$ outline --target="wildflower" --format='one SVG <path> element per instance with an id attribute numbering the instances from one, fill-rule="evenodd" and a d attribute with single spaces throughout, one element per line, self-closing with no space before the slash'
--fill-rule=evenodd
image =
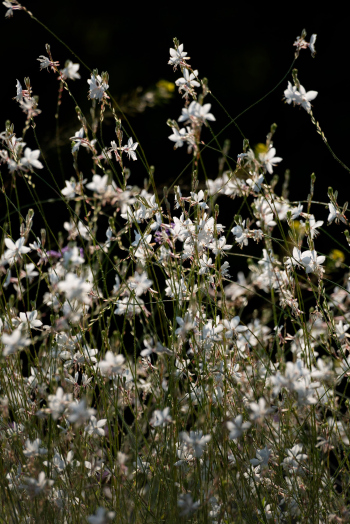
<path id="1" fill-rule="evenodd" d="M 19 488 L 26 491 L 30 497 L 35 497 L 43 491 L 45 487 L 51 487 L 54 482 L 55 481 L 47 479 L 44 471 L 39 473 L 38 480 L 34 478 L 27 477 L 23 477 L 23 484 L 19 484 Z"/>
<path id="2" fill-rule="evenodd" d="M 249 231 L 245 226 L 245 220 L 244 220 L 241 225 L 237 225 L 231 229 L 231 231 L 235 237 L 235 240 L 239 245 L 242 250 L 243 246 L 244 245 L 248 245 L 248 235 Z"/>
<path id="3" fill-rule="evenodd" d="M 13 16 L 13 11 L 16 10 L 21 10 L 24 8 L 16 1 L 15 3 L 13 0 L 7 1 L 9 0 L 5 0 L 4 2 L 3 0 L 3 5 L 8 8 L 8 9 L 5 14 L 5 17 L 8 18 Z"/>
<path id="4" fill-rule="evenodd" d="M 251 426 L 251 422 L 243 422 L 243 417 L 240 413 L 233 421 L 227 421 L 226 424 L 227 429 L 230 431 L 229 438 L 231 440 L 235 440 L 242 436 L 244 432 L 248 430 Z"/>
<path id="5" fill-rule="evenodd" d="M 258 423 L 262 423 L 267 414 L 271 413 L 272 409 L 267 407 L 265 399 L 263 397 L 259 399 L 258 403 L 254 402 L 250 403 L 249 406 L 252 412 L 250 416 L 250 419 L 254 422 Z"/>
<path id="6" fill-rule="evenodd" d="M 60 417 L 66 408 L 72 401 L 72 394 L 68 393 L 64 393 L 63 387 L 57 387 L 56 393 L 48 396 L 48 407 L 50 411 L 52 417 L 55 421 Z"/>
<path id="7" fill-rule="evenodd" d="M 102 177 L 99 175 L 93 175 L 93 181 L 87 184 L 86 186 L 87 188 L 100 194 L 102 194 L 106 192 L 108 181 L 108 176 L 107 174 Z"/>
<path id="8" fill-rule="evenodd" d="M 209 247 L 212 250 L 215 255 L 219 255 L 224 256 L 226 251 L 230 250 L 233 246 L 231 245 L 226 244 L 226 238 L 223 236 L 218 239 L 213 240 Z"/>
<path id="9" fill-rule="evenodd" d="M 91 75 L 91 79 L 88 79 L 87 81 L 90 87 L 89 92 L 89 98 L 92 99 L 96 99 L 100 101 L 104 98 L 108 98 L 106 92 L 109 87 L 108 83 L 99 75 L 95 75 L 93 72 Z"/>
<path id="10" fill-rule="evenodd" d="M 25 455 L 28 459 L 30 457 L 34 457 L 47 454 L 48 449 L 41 447 L 40 447 L 42 442 L 41 441 L 39 437 L 32 442 L 28 439 L 27 439 L 25 444 L 25 448 L 23 451 L 24 457 Z"/>
<path id="11" fill-rule="evenodd" d="M 186 121 L 190 121 L 196 124 L 201 124 L 206 123 L 207 120 L 212 121 L 216 120 L 214 116 L 210 112 L 211 104 L 207 104 L 201 105 L 196 101 L 192 101 L 189 106 L 182 109 L 182 114 L 177 121 L 181 122 Z"/>
<path id="12" fill-rule="evenodd" d="M 76 401 L 72 402 L 69 406 L 70 413 L 68 417 L 69 422 L 74 424 L 81 425 L 88 419 L 90 419 L 92 415 L 96 414 L 96 410 L 91 408 L 87 408 L 85 399 L 82 399 L 80 402 Z"/>
<path id="13" fill-rule="evenodd" d="M 65 293 L 67 300 L 71 300 L 75 299 L 86 304 L 91 303 L 87 295 L 91 291 L 92 285 L 80 278 L 76 275 L 72 273 L 67 273 L 64 281 L 59 282 L 57 286 L 60 291 Z"/>
<path id="14" fill-rule="evenodd" d="M 87 517 L 87 521 L 91 524 L 107 524 L 109 520 L 110 521 L 114 519 L 115 515 L 115 511 L 108 511 L 104 508 L 102 507 L 98 507 L 95 514 Z"/>
<path id="15" fill-rule="evenodd" d="M 116 355 L 110 351 L 107 351 L 104 359 L 99 362 L 98 365 L 103 376 L 120 375 L 123 373 L 123 366 L 125 361 L 125 357 L 121 354 Z"/>
<path id="16" fill-rule="evenodd" d="M 312 273 L 323 272 L 323 267 L 322 269 L 321 265 L 325 260 L 325 256 L 317 256 L 317 252 L 315 250 L 309 251 L 310 250 L 306 251 L 302 254 L 302 259 L 301 261 L 305 268 L 306 273 Z"/>
<path id="17" fill-rule="evenodd" d="M 169 65 L 173 65 L 174 66 L 174 70 L 176 69 L 178 65 L 182 65 L 186 66 L 187 64 L 183 61 L 191 59 L 189 58 L 191 57 L 186 57 L 187 53 L 183 51 L 184 45 L 180 43 L 176 49 L 170 48 L 169 50 L 170 54 L 170 58 L 168 62 Z"/>
<path id="18" fill-rule="evenodd" d="M 260 161 L 263 165 L 264 169 L 268 171 L 271 175 L 273 172 L 273 167 L 278 163 L 282 161 L 282 158 L 278 157 L 275 157 L 276 152 L 276 148 L 271 147 L 267 153 L 259 153 L 259 159 Z"/>
<path id="19" fill-rule="evenodd" d="M 143 358 L 153 353 L 160 354 L 166 354 L 170 356 L 174 353 L 169 349 L 165 347 L 158 341 L 156 345 L 155 346 L 152 338 L 149 342 L 146 338 L 144 341 L 144 345 L 146 346 L 146 349 L 142 350 L 140 354 Z"/>
<path id="20" fill-rule="evenodd" d="M 271 455 L 271 450 L 266 446 L 265 448 L 256 451 L 256 458 L 250 459 L 250 463 L 254 466 L 258 466 L 259 465 L 261 469 L 264 469 L 268 467 L 268 462 Z"/>
<path id="21" fill-rule="evenodd" d="M 163 410 L 155 410 L 152 415 L 150 422 L 150 425 L 154 427 L 158 427 L 160 426 L 164 427 L 168 424 L 172 422 L 172 418 L 170 414 L 170 409 L 171 408 L 167 407 Z"/>
<path id="22" fill-rule="evenodd" d="M 19 316 L 21 324 L 20 325 L 25 327 L 29 326 L 27 327 L 34 329 L 38 329 L 41 325 L 42 327 L 42 323 L 41 321 L 37 319 L 37 313 L 38 313 L 35 309 L 34 311 L 23 313 L 24 312 L 19 313 Z"/>
<path id="23" fill-rule="evenodd" d="M 24 269 L 25 267 L 25 276 L 28 280 L 30 284 L 33 281 L 34 277 L 39 275 L 40 274 L 36 271 L 35 270 L 35 264 L 33 263 L 29 263 L 31 264 L 25 264 Z M 31 246 L 30 243 L 29 245 Z"/>
<path id="24" fill-rule="evenodd" d="M 5 238 L 5 243 L 8 249 L 5 251 L 4 256 L 8 261 L 11 266 L 17 259 L 22 257 L 22 254 L 26 254 L 32 250 L 28 247 L 24 247 L 25 237 L 21 237 L 14 243 L 10 238 Z"/>
<path id="25" fill-rule="evenodd" d="M 20 161 L 20 165 L 24 167 L 28 167 L 30 169 L 34 168 L 41 169 L 44 167 L 43 165 L 38 159 L 40 155 L 40 150 L 33 150 L 33 152 L 30 148 L 26 147 L 24 151 L 24 156 Z"/>
<path id="26" fill-rule="evenodd" d="M 78 74 L 79 67 L 80 69 L 80 64 L 74 64 L 72 61 L 68 60 L 65 64 L 65 68 L 60 71 L 63 79 L 69 79 L 73 80 L 81 78 L 79 72 Z"/>
<path id="27" fill-rule="evenodd" d="M 312 214 L 309 218 L 309 222 L 310 232 L 311 238 L 314 239 L 319 233 L 320 232 L 316 229 L 321 226 L 322 226 L 324 222 L 322 221 L 318 221 L 316 222 L 315 218 Z"/>
<path id="28" fill-rule="evenodd" d="M 196 511 L 197 511 L 200 506 L 200 501 L 194 502 L 191 495 L 189 494 L 182 494 L 179 496 L 178 503 L 178 507 L 181 508 L 180 516 L 186 516 L 190 515 Z"/>
<path id="29" fill-rule="evenodd" d="M 107 419 L 102 419 L 98 421 L 97 420 L 95 416 L 91 415 L 88 425 L 85 427 L 84 432 L 88 433 L 91 436 L 103 436 L 105 435 L 104 426 L 106 425 Z"/>
<path id="30" fill-rule="evenodd" d="M 343 223 L 347 224 L 347 221 L 345 217 L 333 203 L 329 203 L 328 205 L 329 209 L 328 224 L 331 224 L 334 219 L 335 219 L 335 222 L 338 223 L 340 219 Z"/>
<path id="31" fill-rule="evenodd" d="M 290 104 L 293 102 L 294 105 L 301 105 L 309 113 L 311 109 L 310 101 L 316 98 L 319 92 L 314 91 L 306 92 L 305 88 L 301 85 L 299 86 L 299 90 L 288 81 L 288 88 L 284 91 L 284 95 L 286 100 L 286 103 Z"/>
<path id="32" fill-rule="evenodd" d="M 185 95 L 186 97 L 187 93 L 192 93 L 194 88 L 196 87 L 200 87 L 200 83 L 194 79 L 198 78 L 198 70 L 194 70 L 191 74 L 188 69 L 184 69 L 183 72 L 183 77 L 175 81 L 175 83 L 179 88 L 179 93 L 181 90 L 185 91 Z"/>
<path id="33" fill-rule="evenodd" d="M 254 193 L 259 193 L 261 189 L 262 185 L 264 181 L 264 176 L 257 173 L 254 173 L 251 177 L 246 180 L 247 185 L 251 188 Z"/>
<path id="34" fill-rule="evenodd" d="M 148 291 L 153 283 L 153 281 L 149 279 L 148 279 L 146 271 L 141 274 L 137 273 L 136 272 L 133 278 L 130 282 L 129 284 L 129 288 L 133 290 L 137 297 Z"/>
<path id="35" fill-rule="evenodd" d="M 296 444 L 291 448 L 287 450 L 287 456 L 281 464 L 284 468 L 289 470 L 289 473 L 293 473 L 298 474 L 302 473 L 302 462 L 306 460 L 308 457 L 306 454 L 302 453 L 302 444 Z"/>
<path id="36" fill-rule="evenodd" d="M 303 209 L 303 205 L 299 204 L 301 203 L 299 202 L 298 206 L 294 208 L 292 208 L 291 213 L 292 214 L 291 217 L 292 220 L 296 220 L 300 215 L 301 214 Z"/>
<path id="37" fill-rule="evenodd" d="M 137 142 L 133 143 L 133 141 L 132 137 L 129 137 L 127 146 L 122 146 L 121 148 L 117 148 L 119 149 L 123 152 L 124 150 L 127 154 L 130 161 L 130 157 L 135 161 L 137 160 L 137 156 L 135 152 L 136 148 L 138 147 L 138 143 Z"/>
<path id="38" fill-rule="evenodd" d="M 178 147 L 182 147 L 184 143 L 186 140 L 187 132 L 185 128 L 183 128 L 179 130 L 175 127 L 173 129 L 173 134 L 168 137 L 168 139 L 174 142 L 175 142 L 174 149 L 177 149 Z"/>
<path id="39" fill-rule="evenodd" d="M 55 70 L 55 68 L 59 66 L 59 62 L 55 61 L 57 62 L 52 61 L 47 57 L 41 54 L 37 60 L 40 62 L 40 70 L 46 69 L 50 67 L 54 70 Z"/>
<path id="40" fill-rule="evenodd" d="M 186 432 L 181 432 L 180 435 L 181 439 L 189 446 L 194 450 L 194 454 L 197 458 L 201 457 L 204 451 L 205 446 L 211 439 L 211 435 L 203 435 L 203 433 L 200 429 L 199 431 L 190 431 L 190 435 Z"/>
<path id="41" fill-rule="evenodd" d="M 84 139 L 84 129 L 82 126 L 79 131 L 75 132 L 75 136 L 70 138 L 70 140 L 75 143 L 73 145 L 72 143 L 72 148 L 71 152 L 74 153 L 79 150 L 79 149 L 81 145 L 84 147 L 89 147 L 89 144 L 93 145 L 95 143 L 95 139 L 89 143 L 88 139 Z"/>
<path id="42" fill-rule="evenodd" d="M 296 47 L 296 57 L 298 56 L 301 49 L 305 49 L 309 48 L 311 52 L 312 57 L 315 57 L 316 52 L 315 48 L 315 44 L 317 36 L 316 34 L 312 34 L 310 40 L 310 42 L 306 42 L 305 38 L 306 34 L 305 30 L 303 30 L 302 35 L 297 37 L 297 38 L 293 45 L 294 46 Z"/>

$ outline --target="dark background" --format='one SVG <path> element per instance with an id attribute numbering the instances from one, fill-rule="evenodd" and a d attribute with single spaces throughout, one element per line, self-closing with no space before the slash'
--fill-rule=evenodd
<path id="1" fill-rule="evenodd" d="M 162 78 L 173 82 L 182 75 L 167 64 L 173 37 L 177 37 L 188 53 L 192 67 L 199 70 L 199 76 L 208 78 L 210 88 L 232 117 L 236 116 L 276 86 L 287 72 L 294 57 L 293 43 L 305 26 L 308 34 L 317 33 L 316 58 L 312 59 L 309 50 L 302 50 L 296 64 L 301 82 L 307 90 L 315 90 L 320 93 L 313 103 L 314 113 L 335 152 L 345 164 L 350 164 L 349 153 L 348 41 L 345 14 L 333 7 L 331 11 L 283 6 L 288 13 L 261 5 L 248 4 L 225 7 L 218 3 L 205 10 L 201 5 L 170 4 L 159 6 L 149 3 L 138 6 L 132 3 L 108 1 L 97 3 L 89 10 L 86 3 L 64 0 L 53 2 L 24 0 L 24 5 L 76 52 L 90 68 L 110 72 L 110 93 L 117 98 L 139 86 L 149 88 Z M 349 173 L 333 160 L 304 110 L 284 104 L 282 100 L 290 74 L 274 92 L 239 118 L 237 122 L 252 145 L 264 141 L 272 123 L 279 125 L 273 141 L 278 153 L 284 160 L 275 170 L 282 181 L 285 169 L 291 169 L 290 200 L 302 200 L 307 197 L 311 172 L 317 175 L 315 199 L 327 203 L 327 187 L 331 185 L 340 192 L 339 204 L 348 199 Z M 39 106 L 43 112 L 36 120 L 38 136 L 47 160 L 63 186 L 55 151 L 55 118 L 58 82 L 53 73 L 39 70 L 38 55 L 46 55 L 45 43 L 49 43 L 55 60 L 59 60 L 62 68 L 67 59 L 78 61 L 55 38 L 23 12 L 16 11 L 11 19 L 4 19 L 5 7 L 1 6 L 1 43 L 2 69 L 0 122 L 3 129 L 6 118 L 15 122 L 15 130 L 20 137 L 24 116 L 13 98 L 16 94 L 16 80 L 30 75 L 34 94 L 39 95 Z M 176 94 L 167 106 L 151 108 L 129 119 L 146 153 L 149 165 L 155 165 L 155 180 L 159 187 L 174 180 L 190 159 L 184 148 L 175 151 L 167 137 L 171 133 L 166 124 L 167 118 L 178 119 L 183 103 L 180 95 Z M 68 138 L 81 127 L 74 114 L 74 105 L 65 92 L 62 108 L 62 131 L 67 137 L 67 178 L 74 176 Z M 90 104 L 87 99 L 89 72 L 80 66 L 81 80 L 69 83 L 82 108 L 88 111 Z M 242 138 L 232 124 L 220 137 L 221 145 L 226 137 L 231 140 L 231 154 L 234 159 L 242 150 Z M 212 127 L 217 133 L 228 123 L 228 117 L 209 95 L 206 101 L 212 103 L 212 113 L 217 117 Z M 132 174 L 131 183 L 141 184 L 147 173 L 140 162 L 131 164 Z M 217 171 L 217 155 L 205 152 L 208 178 L 215 178 Z M 319 207 L 313 210 L 317 218 L 326 220 L 329 211 Z M 26 137 L 27 146 L 36 149 L 35 142 L 29 131 Z M 211 138 L 206 129 L 202 137 L 206 142 Z"/>

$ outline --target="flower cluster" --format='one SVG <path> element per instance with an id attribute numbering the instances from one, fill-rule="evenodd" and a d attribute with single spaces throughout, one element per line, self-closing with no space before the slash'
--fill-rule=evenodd
<path id="1" fill-rule="evenodd" d="M 60 193 L 62 220 L 57 234 L 46 216 L 42 230 L 32 210 L 14 222 L 11 209 L 24 209 L 11 201 L 3 233 L 0 256 L 1 299 L 0 320 L 0 414 L 2 473 L 2 512 L 4 521 L 88 523 L 182 521 L 189 518 L 196 522 L 348 522 L 350 513 L 348 497 L 350 431 L 346 394 L 350 372 L 350 274 L 340 274 L 346 257 L 328 256 L 318 236 L 327 220 L 330 228 L 347 225 L 347 203 L 340 207 L 331 187 L 322 207 L 309 196 L 307 205 L 289 201 L 286 192 L 279 196 L 273 176 L 281 164 L 272 140 L 277 126 L 272 125 L 265 142 L 251 149 L 246 139 L 233 169 L 220 160 L 218 175 L 204 181 L 201 152 L 202 133 L 210 122 L 215 122 L 210 103 L 202 103 L 210 91 L 191 66 L 183 45 L 176 40 L 168 63 L 183 74 L 176 82 L 185 104 L 178 122 L 170 121 L 175 149 L 185 144 L 193 153 L 190 190 L 176 185 L 158 195 L 151 170 L 142 189 L 135 184 L 130 166 L 143 153 L 114 112 L 107 94 L 108 74 L 93 72 L 88 82 L 92 108 L 90 121 L 77 110 L 77 131 L 65 144 L 72 154 L 75 176 L 67 179 Z M 11 173 L 21 174 L 27 184 L 42 165 L 39 150 L 30 150 L 9 123 L 1 135 L 0 159 Z M 78 65 L 68 61 L 61 71 L 51 56 L 39 58 L 43 68 L 48 67 L 69 91 L 69 80 L 79 79 Z M 285 98 L 309 111 L 317 93 L 289 83 Z M 106 149 L 100 141 L 106 107 L 115 121 L 115 138 Z M 35 102 L 28 80 L 24 91 L 18 81 L 16 102 L 32 105 L 25 118 L 32 118 Z M 314 54 L 315 36 L 307 44 L 303 35 L 296 42 L 297 50 L 309 47 Z M 244 271 L 238 271 L 237 260 L 248 260 Z M 82 174 L 81 157 L 92 166 Z M 19 3 L 3 2 L 13 10 Z"/>

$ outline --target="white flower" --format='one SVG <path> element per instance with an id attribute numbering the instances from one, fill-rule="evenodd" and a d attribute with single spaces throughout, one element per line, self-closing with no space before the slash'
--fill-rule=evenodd
<path id="1" fill-rule="evenodd" d="M 263 165 L 266 170 L 271 174 L 273 173 L 273 167 L 278 163 L 282 161 L 282 158 L 278 157 L 275 157 L 276 152 L 276 148 L 271 147 L 267 153 L 260 153 L 259 155 L 259 159 L 260 161 Z"/>
<path id="2" fill-rule="evenodd" d="M 19 489 L 24 489 L 30 497 L 34 497 L 42 492 L 45 487 L 51 487 L 54 482 L 53 480 L 49 480 L 47 479 L 44 471 L 39 473 L 38 480 L 28 477 L 23 477 L 24 483 L 19 485 Z"/>
<path id="3" fill-rule="evenodd" d="M 146 349 L 142 350 L 140 354 L 143 358 L 153 353 L 160 354 L 166 354 L 170 356 L 174 353 L 169 349 L 165 347 L 158 341 L 156 345 L 154 345 L 153 339 L 148 340 L 144 338 L 144 344 L 146 347 Z"/>
<path id="4" fill-rule="evenodd" d="M 129 159 L 132 158 L 133 161 L 137 160 L 137 156 L 135 152 L 136 148 L 138 147 L 138 143 L 137 142 L 133 143 L 133 141 L 132 137 L 129 137 L 128 141 L 128 145 L 121 148 L 121 151 L 125 151 L 127 154 Z"/>
<path id="5" fill-rule="evenodd" d="M 103 376 L 117 375 L 121 375 L 123 372 L 123 365 L 125 361 L 125 356 L 118 354 L 116 355 L 110 351 L 107 351 L 104 360 L 101 360 L 98 365 Z"/>
<path id="6" fill-rule="evenodd" d="M 226 422 L 226 426 L 230 432 L 229 437 L 230 440 L 234 440 L 242 436 L 244 432 L 248 430 L 251 426 L 251 422 L 243 422 L 243 418 L 241 414 L 240 414 L 232 421 L 228 421 Z"/>
<path id="7" fill-rule="evenodd" d="M 40 63 L 40 70 L 48 68 L 51 64 L 51 62 L 49 58 L 43 55 L 40 55 L 38 59 L 37 59 Z"/>
<path id="8" fill-rule="evenodd" d="M 301 263 L 304 265 L 306 273 L 315 272 L 322 270 L 321 265 L 325 260 L 325 256 L 317 256 L 317 252 L 314 250 L 311 251 L 310 250 L 306 251 L 302 254 L 302 256 Z"/>
<path id="9" fill-rule="evenodd" d="M 67 405 L 72 401 L 72 394 L 65 394 L 62 387 L 57 387 L 56 394 L 48 395 L 48 404 L 51 415 L 54 420 L 57 420 L 65 410 Z"/>
<path id="10" fill-rule="evenodd" d="M 288 81 L 288 88 L 284 91 L 284 95 L 287 103 L 289 104 L 293 102 L 294 105 L 301 105 L 308 113 L 311 109 L 310 101 L 316 98 L 319 92 L 313 91 L 306 92 L 305 88 L 300 84 L 299 90 Z"/>
<path id="11" fill-rule="evenodd" d="M 186 140 L 187 132 L 185 128 L 183 128 L 179 130 L 174 127 L 173 130 L 173 134 L 168 137 L 168 139 L 174 142 L 175 142 L 174 149 L 177 149 L 178 147 L 182 147 L 184 143 Z"/>
<path id="12" fill-rule="evenodd" d="M 40 447 L 42 442 L 41 441 L 39 437 L 32 442 L 28 439 L 27 439 L 25 444 L 25 448 L 23 451 L 24 456 L 28 457 L 26 458 L 39 456 L 41 455 L 45 455 L 47 453 L 47 449 L 42 447 Z"/>
<path id="13" fill-rule="evenodd" d="M 250 459 L 250 463 L 254 466 L 258 466 L 258 465 L 263 469 L 267 468 L 268 467 L 268 463 L 271 453 L 272 453 L 270 449 L 266 447 L 264 448 L 256 451 L 256 458 Z"/>
<path id="14" fill-rule="evenodd" d="M 179 497 L 177 505 L 181 510 L 180 516 L 186 516 L 190 515 L 196 511 L 200 506 L 200 501 L 194 502 L 191 495 L 189 494 L 181 494 Z"/>
<path id="15" fill-rule="evenodd" d="M 36 329 L 43 325 L 41 321 L 37 319 L 37 313 L 38 313 L 35 309 L 34 311 L 23 313 L 24 312 L 19 313 L 19 317 L 22 325 L 24 324 L 25 327 L 29 327 L 33 329 Z"/>
<path id="16" fill-rule="evenodd" d="M 77 401 L 72 402 L 69 406 L 70 413 L 68 417 L 69 422 L 79 425 L 82 425 L 86 420 L 92 418 L 90 417 L 96 413 L 94 409 L 86 407 L 86 403 L 85 398 L 79 402 Z"/>
<path id="17" fill-rule="evenodd" d="M 264 176 L 256 173 L 254 173 L 251 177 L 246 180 L 247 185 L 251 187 L 252 191 L 256 193 L 260 192 L 262 185 L 264 181 Z"/>
<path id="18" fill-rule="evenodd" d="M 193 449 L 194 453 L 197 458 L 201 457 L 203 453 L 207 443 L 211 440 L 211 435 L 203 435 L 203 433 L 200 429 L 199 431 L 190 431 L 190 435 L 186 432 L 181 432 L 180 435 L 181 439 L 189 446 Z"/>
<path id="19" fill-rule="evenodd" d="M 186 92 L 190 92 L 192 91 L 194 87 L 200 87 L 200 83 L 194 79 L 198 78 L 198 70 L 193 71 L 193 73 L 190 73 L 188 69 L 184 69 L 183 72 L 183 77 L 175 81 L 175 84 L 179 87 L 179 91 L 183 90 Z"/>
<path id="20" fill-rule="evenodd" d="M 241 225 L 237 225 L 231 229 L 231 231 L 235 237 L 236 242 L 239 244 L 241 249 L 243 248 L 243 245 L 248 245 L 248 236 L 249 230 L 245 228 L 245 220 L 244 220 Z"/>
<path id="21" fill-rule="evenodd" d="M 4 254 L 5 259 L 8 261 L 11 266 L 17 259 L 17 258 L 21 258 L 22 254 L 26 254 L 32 250 L 28 247 L 24 247 L 25 237 L 21 237 L 14 243 L 10 238 L 5 238 L 5 244 L 8 248 Z"/>
<path id="22" fill-rule="evenodd" d="M 292 220 L 296 220 L 300 215 L 302 213 L 303 207 L 299 202 L 298 207 L 292 208 L 291 212 L 292 214 L 291 218 Z"/>
<path id="23" fill-rule="evenodd" d="M 163 410 L 155 410 L 152 415 L 152 417 L 150 421 L 150 425 L 154 427 L 158 427 L 160 426 L 164 427 L 172 421 L 172 417 L 170 415 L 170 409 L 171 408 L 167 407 L 162 411 Z"/>
<path id="24" fill-rule="evenodd" d="M 309 222 L 311 238 L 313 239 L 314 238 L 319 234 L 319 231 L 317 231 L 317 228 L 323 225 L 324 222 L 322 221 L 318 221 L 316 222 L 315 218 L 312 214 L 309 218 Z"/>
<path id="25" fill-rule="evenodd" d="M 210 113 L 211 104 L 207 104 L 201 105 L 196 101 L 192 101 L 190 105 L 182 109 L 182 114 L 177 121 L 181 122 L 186 121 L 191 121 L 195 123 L 205 123 L 206 120 L 215 121 L 215 117 Z"/>
<path id="26" fill-rule="evenodd" d="M 133 278 L 129 283 L 129 288 L 135 292 L 136 296 L 138 296 L 143 295 L 141 294 L 146 293 L 153 283 L 153 281 L 149 279 L 148 279 L 146 271 L 141 274 L 137 273 L 136 272 Z"/>
<path id="27" fill-rule="evenodd" d="M 226 251 L 230 250 L 233 246 L 231 245 L 227 245 L 226 242 L 226 238 L 223 236 L 218 239 L 213 240 L 209 247 L 213 252 L 216 255 L 221 254 L 219 255 L 224 256 Z"/>
<path id="28" fill-rule="evenodd" d="M 105 435 L 104 426 L 106 425 L 107 419 L 102 419 L 98 421 L 97 421 L 96 417 L 92 415 L 88 424 L 85 428 L 84 431 L 85 432 L 92 436 L 103 436 Z"/>
<path id="29" fill-rule="evenodd" d="M 33 152 L 30 148 L 26 147 L 24 151 L 24 157 L 20 159 L 20 164 L 25 167 L 28 167 L 30 170 L 33 167 L 38 169 L 42 169 L 44 167 L 43 165 L 38 159 L 40 155 L 40 150 L 33 150 Z"/>
<path id="30" fill-rule="evenodd" d="M 13 11 L 16 10 L 20 10 L 24 8 L 19 4 L 17 5 L 12 3 L 11 1 L 6 0 L 2 2 L 4 6 L 8 8 L 8 9 L 5 14 L 5 17 L 8 18 L 13 16 Z"/>
<path id="31" fill-rule="evenodd" d="M 180 44 L 176 49 L 170 48 L 169 50 L 170 54 L 170 58 L 168 62 L 169 65 L 173 65 L 175 70 L 178 65 L 186 65 L 184 61 L 185 60 L 189 60 L 190 57 L 186 57 L 187 53 L 183 51 L 184 44 Z"/>
<path id="32" fill-rule="evenodd" d="M 89 94 L 89 98 L 91 99 L 95 99 L 102 100 L 102 99 L 107 97 L 106 93 L 105 93 L 109 87 L 109 85 L 104 81 L 103 81 L 101 76 L 99 75 L 95 76 L 94 74 L 91 74 L 91 79 L 88 79 L 87 81 L 90 87 Z"/>
<path id="33" fill-rule="evenodd" d="M 99 175 L 93 175 L 93 181 L 86 185 L 87 188 L 100 194 L 102 194 L 106 192 L 108 181 L 108 176 L 107 174 L 102 177 Z"/>
<path id="34" fill-rule="evenodd" d="M 65 64 L 65 68 L 60 71 L 63 78 L 64 79 L 73 79 L 71 80 L 79 79 L 81 78 L 79 72 L 78 74 L 79 67 L 80 69 L 80 64 L 74 64 L 72 61 L 68 60 Z"/>
<path id="35" fill-rule="evenodd" d="M 312 34 L 310 40 L 310 42 L 306 42 L 305 37 L 306 37 L 306 33 L 305 30 L 302 34 L 302 36 L 298 36 L 296 40 L 293 45 L 297 48 L 296 55 L 297 57 L 298 55 L 300 50 L 303 49 L 309 48 L 313 57 L 315 56 L 316 52 L 315 47 L 315 43 L 317 36 L 316 34 Z"/>
<path id="36" fill-rule="evenodd" d="M 76 275 L 72 273 L 67 273 L 65 280 L 58 283 L 57 286 L 60 291 L 65 293 L 67 300 L 71 300 L 76 299 L 86 304 L 90 304 L 90 300 L 87 294 L 92 290 L 92 285 L 80 278 Z"/>
<path id="37" fill-rule="evenodd" d="M 115 512 L 113 511 L 108 511 L 104 508 L 102 507 L 98 507 L 95 514 L 87 517 L 89 524 L 106 524 L 115 517 Z"/>
<path id="38" fill-rule="evenodd" d="M 271 408 L 266 407 L 266 402 L 264 398 L 263 397 L 258 400 L 258 403 L 254 402 L 250 403 L 249 406 L 252 412 L 250 416 L 251 420 L 257 423 L 262 423 L 265 416 L 271 412 Z"/>
<path id="39" fill-rule="evenodd" d="M 345 216 L 340 212 L 338 208 L 335 207 L 333 203 L 329 203 L 328 205 L 329 209 L 328 224 L 332 224 L 331 223 L 335 218 L 336 223 L 340 222 L 339 221 L 340 219 L 343 223 L 347 224 L 347 222 Z"/>

